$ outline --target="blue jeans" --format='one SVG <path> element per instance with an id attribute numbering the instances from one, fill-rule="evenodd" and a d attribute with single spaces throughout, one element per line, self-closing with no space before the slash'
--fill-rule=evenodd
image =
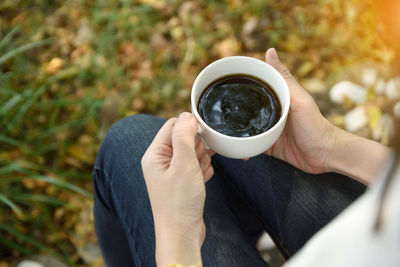
<path id="1" fill-rule="evenodd" d="M 288 258 L 301 248 L 310 237 L 329 222 L 366 190 L 365 186 L 347 177 L 334 173 L 315 175 L 308 174 L 280 160 L 263 155 L 252 158 L 246 162 L 215 155 L 212 160 L 215 171 L 213 178 L 206 184 L 206 197 L 204 215 L 206 227 L 206 236 L 202 249 L 203 266 L 269 266 L 262 259 L 255 245 L 261 233 L 267 231 L 284 257 Z M 149 115 L 136 115 L 125 118 L 113 125 L 107 134 L 98 154 L 93 173 L 95 205 L 94 210 L 96 231 L 102 252 L 107 266 L 155 266 L 155 235 L 151 208 L 140 164 L 142 156 L 165 120 Z"/>

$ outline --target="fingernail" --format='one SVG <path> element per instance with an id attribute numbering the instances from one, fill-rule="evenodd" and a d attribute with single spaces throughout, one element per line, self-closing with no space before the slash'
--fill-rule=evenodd
<path id="1" fill-rule="evenodd" d="M 180 114 L 178 118 L 178 120 L 183 121 L 190 120 L 192 118 L 192 114 L 187 112 L 184 112 Z"/>
<path id="2" fill-rule="evenodd" d="M 275 48 L 272 48 L 268 49 L 267 53 L 270 59 L 275 60 L 279 60 L 277 53 Z"/>

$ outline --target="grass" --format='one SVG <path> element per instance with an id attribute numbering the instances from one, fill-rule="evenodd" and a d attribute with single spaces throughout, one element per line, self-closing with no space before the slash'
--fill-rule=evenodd
<path id="1" fill-rule="evenodd" d="M 375 17 L 368 1 L 281 1 L 163 1 L 89 1 L 3 0 L 0 4 L 0 263 L 9 263 L 24 256 L 42 253 L 53 255 L 72 266 L 96 265 L 85 260 L 79 248 L 85 243 L 96 242 L 91 217 L 91 168 L 102 139 L 110 125 L 124 116 L 140 113 L 151 113 L 167 118 L 189 108 L 190 88 L 198 72 L 209 63 L 221 57 L 231 55 L 247 55 L 262 59 L 267 47 L 276 47 L 282 59 L 300 81 L 305 78 L 316 77 L 329 83 L 344 68 L 360 62 L 370 61 L 388 64 L 391 59 L 391 53 L 376 36 Z"/>
<path id="2" fill-rule="evenodd" d="M 44 105 L 42 101 L 44 96 L 54 82 L 58 80 L 61 76 L 54 75 L 33 83 L 32 87 L 13 89 L 13 79 L 19 73 L 11 71 L 2 72 L 0 99 L 1 108 L 0 113 L 1 117 L 0 124 L 2 130 L 0 137 L 2 148 L 0 164 L 0 200 L 2 213 L 0 227 L 2 234 L 0 244 L 5 247 L 0 256 L 7 258 L 16 255 L 31 255 L 40 252 L 52 255 L 74 265 L 73 261 L 59 249 L 55 249 L 48 246 L 48 240 L 42 237 L 37 238 L 34 233 L 36 229 L 41 229 L 43 237 L 48 231 L 57 230 L 57 225 L 51 223 L 53 210 L 65 206 L 66 201 L 59 197 L 60 192 L 79 194 L 83 197 L 90 198 L 91 194 L 82 188 L 68 181 L 73 177 L 64 175 L 64 170 L 55 168 L 54 163 L 49 165 L 42 163 L 46 156 L 55 155 L 55 146 L 52 141 L 56 132 L 65 129 L 77 129 L 86 123 L 86 119 L 77 119 L 60 123 L 54 120 L 58 117 L 51 117 L 38 125 L 31 124 L 38 122 L 34 119 L 42 113 L 50 111 L 57 112 L 60 107 L 65 106 L 65 101 Z M 0 51 L 4 53 L 0 58 L 0 66 L 3 67 L 21 54 L 50 44 L 50 39 L 31 42 L 3 52 L 2 49 L 7 49 L 13 43 L 14 37 L 19 32 L 19 28 L 15 27 L 0 41 Z M 98 105 L 98 101 L 90 101 L 86 108 L 91 111 Z M 11 66 L 11 69 L 18 69 L 18 66 Z M 14 216 L 5 216 L 11 212 Z M 83 113 L 76 115 L 83 118 Z M 89 101 L 85 98 L 84 104 Z M 73 103 L 79 105 L 80 101 Z M 60 227 L 57 231 L 63 231 Z"/>

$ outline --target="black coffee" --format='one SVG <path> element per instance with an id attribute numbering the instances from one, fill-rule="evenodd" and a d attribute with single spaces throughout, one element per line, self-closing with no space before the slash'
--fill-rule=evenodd
<path id="1" fill-rule="evenodd" d="M 238 137 L 246 137 L 261 134 L 269 129 L 277 123 L 281 115 L 281 105 L 276 94 L 270 86 L 264 82 L 254 77 L 243 74 L 236 74 L 223 77 L 209 84 L 199 98 L 198 111 L 203 120 L 213 129 L 223 134 Z"/>

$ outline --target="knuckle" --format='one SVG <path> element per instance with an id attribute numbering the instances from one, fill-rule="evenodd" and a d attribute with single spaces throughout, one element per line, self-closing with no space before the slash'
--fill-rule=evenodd
<path id="1" fill-rule="evenodd" d="M 182 123 L 175 123 L 174 128 L 177 133 L 180 134 L 186 135 L 186 134 L 190 133 L 190 124 L 189 124 L 185 122 L 180 122 Z"/>
<path id="2" fill-rule="evenodd" d="M 207 153 L 203 153 L 201 159 L 202 161 L 208 163 L 210 160 L 209 155 Z"/>
<path id="3" fill-rule="evenodd" d="M 280 66 L 280 70 L 279 70 L 282 75 L 285 79 L 293 79 L 293 77 L 291 73 L 285 66 L 281 65 Z"/>
<path id="4" fill-rule="evenodd" d="M 208 156 L 208 153 L 205 153 L 205 159 L 208 164 L 211 162 L 211 158 L 209 154 Z"/>
<path id="5" fill-rule="evenodd" d="M 180 124 L 175 124 L 172 130 L 174 136 L 179 138 L 182 137 L 186 136 L 186 127 L 185 129 L 184 125 Z"/>
<path id="6" fill-rule="evenodd" d="M 147 168 L 149 166 L 149 162 L 150 162 L 148 153 L 146 152 L 143 156 L 141 160 L 141 165 L 143 169 Z"/>
<path id="7" fill-rule="evenodd" d="M 201 139 L 199 135 L 196 135 L 195 139 L 196 143 L 196 145 L 200 145 L 201 141 Z"/>
<path id="8" fill-rule="evenodd" d="M 203 172 L 207 170 L 208 166 L 208 165 L 205 161 L 201 161 L 200 163 L 200 167 Z"/>
<path id="9" fill-rule="evenodd" d="M 290 79 L 294 78 L 290 71 L 280 62 L 274 66 L 276 67 L 276 68 L 281 75 L 286 79 Z"/>
<path id="10" fill-rule="evenodd" d="M 204 152 L 205 148 L 204 150 L 204 146 L 200 145 L 199 144 L 196 148 L 196 153 L 198 156 L 202 156 Z"/>
<path id="11" fill-rule="evenodd" d="M 199 147 L 201 151 L 205 150 L 205 146 L 201 140 L 199 143 Z"/>

